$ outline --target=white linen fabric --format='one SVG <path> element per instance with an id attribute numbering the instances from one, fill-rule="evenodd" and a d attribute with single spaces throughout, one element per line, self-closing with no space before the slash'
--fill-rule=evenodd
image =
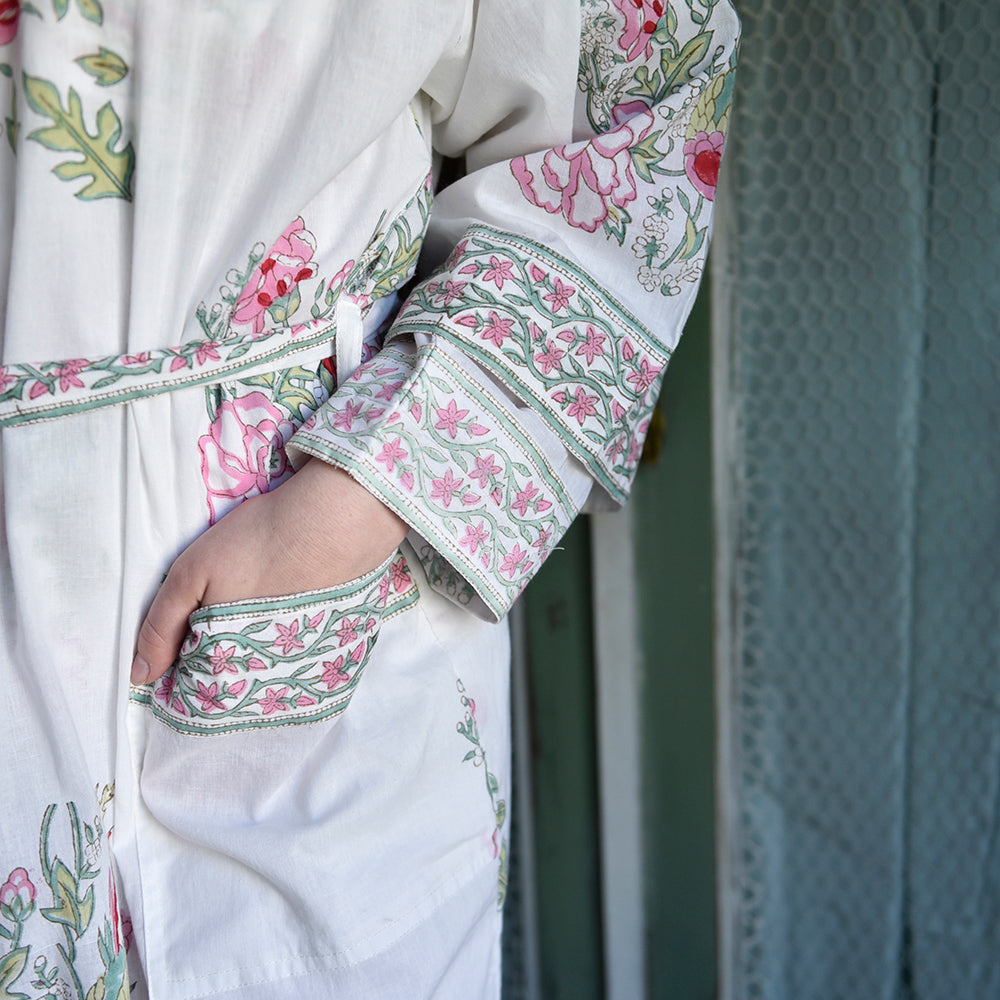
<path id="1" fill-rule="evenodd" d="M 0 994 L 36 998 L 364 997 L 497 997 L 500 908 L 506 876 L 507 660 L 506 611 L 582 506 L 622 503 L 628 493 L 660 379 L 689 310 L 704 260 L 735 64 L 737 20 L 725 0 L 556 0 L 447 0 L 413 4 L 202 0 L 182 5 L 132 0 L 0 1 L 0 106 L 9 108 L 0 157 L 0 273 L 4 274 L 0 380 L 0 705 L 6 725 L 0 735 Z M 127 686 L 137 626 L 173 557 L 239 502 L 283 483 L 306 454 L 344 468 L 412 525 L 411 537 L 387 564 L 333 589 L 199 609 L 176 666 L 155 686 Z M 439 154 L 466 157 L 467 176 L 432 198 Z M 434 273 L 409 287 L 421 250 Z"/>

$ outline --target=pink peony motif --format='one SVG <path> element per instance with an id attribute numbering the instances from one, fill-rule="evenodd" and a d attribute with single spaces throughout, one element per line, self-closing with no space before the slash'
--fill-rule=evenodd
<path id="1" fill-rule="evenodd" d="M 224 401 L 219 408 L 208 433 L 199 439 L 203 480 L 205 484 L 211 523 L 215 523 L 234 502 L 263 493 L 289 478 L 292 472 L 284 447 L 294 430 L 293 426 L 262 392 L 253 392 L 232 401 Z"/>
<path id="2" fill-rule="evenodd" d="M 16 384 L 17 380 L 16 376 L 10 375 L 6 366 L 0 366 L 0 393 L 5 392 L 10 385 Z"/>
<path id="3" fill-rule="evenodd" d="M 24 868 L 17 868 L 10 872 L 7 880 L 0 888 L 0 911 L 9 919 L 19 922 L 33 911 L 36 897 L 36 889 Z"/>
<path id="4" fill-rule="evenodd" d="M 531 167 L 524 156 L 512 160 L 511 169 L 524 195 L 530 202 L 552 214 L 561 214 L 571 226 L 593 233 L 607 220 L 613 207 L 623 208 L 637 197 L 637 191 L 630 150 L 645 138 L 653 126 L 654 118 L 649 108 L 640 100 L 618 105 L 612 112 L 613 129 L 588 141 L 557 147 L 545 153 L 540 162 L 533 158 Z"/>
<path id="5" fill-rule="evenodd" d="M 255 333 L 261 332 L 265 325 L 267 311 L 275 301 L 291 293 L 299 282 L 313 276 L 315 269 L 311 263 L 316 250 L 315 237 L 305 228 L 303 219 L 299 217 L 290 224 L 276 241 L 265 258 L 256 269 L 238 298 L 233 315 L 233 322 L 241 325 L 251 325 Z"/>
<path id="6" fill-rule="evenodd" d="M 17 33 L 20 14 L 20 0 L 0 0 L 0 45 L 6 45 L 13 41 Z"/>
<path id="7" fill-rule="evenodd" d="M 651 37 L 657 27 L 657 23 L 664 13 L 664 6 L 661 0 L 613 0 L 615 7 L 624 15 L 625 23 L 617 44 L 625 52 L 628 62 L 639 58 L 649 58 L 652 53 Z"/>
<path id="8" fill-rule="evenodd" d="M 719 130 L 710 135 L 704 132 L 699 132 L 684 144 L 685 170 L 688 178 L 698 191 L 710 200 L 714 200 L 721 160 L 725 144 L 725 134 Z"/>

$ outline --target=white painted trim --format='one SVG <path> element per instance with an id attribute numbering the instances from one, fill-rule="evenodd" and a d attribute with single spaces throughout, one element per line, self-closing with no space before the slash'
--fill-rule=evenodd
<path id="1" fill-rule="evenodd" d="M 646 994 L 641 789 L 641 698 L 642 672 L 633 525 L 629 506 L 619 512 L 591 516 L 591 535 L 595 648 L 598 781 L 600 806 L 602 917 L 606 1000 L 636 1000 Z"/>
<path id="2" fill-rule="evenodd" d="M 738 692 L 739 617 L 736 613 L 737 591 L 737 501 L 739 485 L 738 457 L 740 444 L 738 374 L 733 363 L 737 334 L 734 306 L 735 252 L 734 212 L 728 208 L 735 193 L 728 179 L 732 171 L 724 171 L 720 176 L 710 268 L 711 312 L 713 497 L 714 519 L 714 634 L 716 745 L 716 849 L 719 1000 L 735 1000 L 742 992 L 738 982 L 740 930 L 739 814 L 737 796 L 740 739 L 737 729 L 739 716 L 734 707 Z"/>
<path id="3" fill-rule="evenodd" d="M 534 820 L 533 761 L 529 693 L 527 633 L 523 603 L 516 602 L 509 616 L 511 640 L 511 690 L 512 740 L 516 749 L 514 756 L 516 797 L 511 808 L 517 811 L 517 837 L 510 850 L 517 853 L 519 877 L 518 893 L 522 931 L 522 958 L 524 973 L 522 1000 L 542 1000 L 539 946 Z"/>

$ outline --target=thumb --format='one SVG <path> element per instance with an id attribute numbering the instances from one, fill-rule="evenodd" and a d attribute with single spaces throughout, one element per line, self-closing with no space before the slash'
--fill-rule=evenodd
<path id="1" fill-rule="evenodd" d="M 131 669 L 131 684 L 151 684 L 160 678 L 176 660 L 188 628 L 188 617 L 200 604 L 206 585 L 174 564 L 155 597 L 138 632 L 136 652 Z"/>

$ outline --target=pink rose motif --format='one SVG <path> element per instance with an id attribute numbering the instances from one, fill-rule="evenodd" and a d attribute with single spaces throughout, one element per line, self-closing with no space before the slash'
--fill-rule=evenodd
<path id="1" fill-rule="evenodd" d="M 17 922 L 21 922 L 33 911 L 36 897 L 36 890 L 24 868 L 15 868 L 9 875 L 7 880 L 0 888 L 0 912 L 8 919 Z"/>
<path id="2" fill-rule="evenodd" d="M 535 159 L 530 167 L 526 156 L 513 160 L 510 168 L 524 195 L 530 202 L 552 214 L 561 214 L 570 226 L 594 233 L 608 218 L 612 207 L 623 208 L 638 197 L 630 150 L 647 136 L 654 123 L 653 113 L 642 101 L 633 101 L 616 107 L 611 116 L 616 128 L 585 142 L 557 147 L 545 153 L 539 164 Z"/>
<path id="3" fill-rule="evenodd" d="M 256 269 L 238 298 L 233 315 L 233 322 L 242 325 L 251 324 L 255 333 L 261 332 L 265 324 L 267 311 L 276 301 L 291 293 L 299 282 L 313 276 L 315 269 L 312 262 L 316 249 L 315 237 L 305 228 L 303 219 L 299 217 L 290 224 L 276 241 L 265 258 Z"/>
<path id="4" fill-rule="evenodd" d="M 17 34 L 20 12 L 20 0 L 0 0 L 0 45 L 6 45 L 13 41 Z"/>
<path id="5" fill-rule="evenodd" d="M 684 144 L 685 171 L 692 184 L 709 200 L 714 200 L 721 160 L 725 144 L 725 134 L 720 131 L 710 134 L 703 132 L 699 132 Z"/>
<path id="6" fill-rule="evenodd" d="M 628 62 L 639 58 L 649 58 L 652 53 L 651 37 L 657 27 L 657 23 L 664 13 L 664 7 L 661 0 L 614 0 L 615 7 L 624 15 L 625 23 L 617 44 L 625 52 Z"/>
<path id="7" fill-rule="evenodd" d="M 292 471 L 284 448 L 295 428 L 262 392 L 253 392 L 232 401 L 224 401 L 219 408 L 208 433 L 199 439 L 202 475 L 206 488 L 210 519 L 213 524 L 237 501 L 266 492 L 290 477 Z"/>

